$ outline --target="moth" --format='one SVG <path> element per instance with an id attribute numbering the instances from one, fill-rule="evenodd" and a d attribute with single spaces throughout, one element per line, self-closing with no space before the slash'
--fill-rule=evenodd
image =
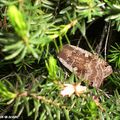
<path id="1" fill-rule="evenodd" d="M 63 46 L 63 47 L 58 54 L 58 56 L 57 56 L 60 62 L 68 69 L 72 72 L 73 72 L 80 78 L 84 78 L 82 79 L 87 80 L 88 83 L 94 87 L 99 88 L 103 82 L 106 77 L 110 75 L 113 71 L 111 66 L 103 59 L 98 57 L 98 55 L 97 54 L 93 54 L 81 48 L 71 45 L 66 44 L 66 45 Z"/>

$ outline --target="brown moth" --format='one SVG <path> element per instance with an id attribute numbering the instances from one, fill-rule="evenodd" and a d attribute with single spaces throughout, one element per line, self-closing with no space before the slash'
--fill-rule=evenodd
<path id="1" fill-rule="evenodd" d="M 92 85 L 94 87 L 99 88 L 103 82 L 103 80 L 113 72 L 112 69 L 112 67 L 104 60 L 100 58 L 99 58 L 97 54 L 93 54 L 81 48 L 71 45 L 65 44 L 67 45 L 64 45 L 62 49 L 58 54 L 58 58 L 63 65 L 72 72 L 73 72 L 80 78 L 82 78 L 88 81 L 90 85 Z"/>

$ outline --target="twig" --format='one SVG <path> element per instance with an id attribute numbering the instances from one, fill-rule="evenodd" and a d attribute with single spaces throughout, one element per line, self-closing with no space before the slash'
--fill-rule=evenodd
<path id="1" fill-rule="evenodd" d="M 107 34 L 105 42 L 105 46 L 104 53 L 105 59 L 106 61 L 107 50 L 107 46 L 109 38 L 111 28 L 111 24 L 109 22 L 108 31 L 107 29 Z"/>
<path id="2" fill-rule="evenodd" d="M 107 25 L 106 23 L 103 29 L 102 33 L 99 44 L 97 45 L 96 50 L 96 51 L 99 55 L 103 44 L 104 39 L 107 32 Z"/>

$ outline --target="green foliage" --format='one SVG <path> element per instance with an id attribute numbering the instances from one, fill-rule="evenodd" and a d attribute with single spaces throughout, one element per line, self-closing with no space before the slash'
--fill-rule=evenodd
<path id="1" fill-rule="evenodd" d="M 18 35 L 19 35 L 24 38 L 25 37 L 27 36 L 27 26 L 24 19 L 23 18 L 22 13 L 15 7 L 17 6 L 12 6 L 14 5 L 10 6 L 9 5 L 8 12 L 8 16 L 10 21 Z"/>
<path id="2" fill-rule="evenodd" d="M 112 26 L 116 26 L 114 27 L 118 30 L 116 31 L 120 31 L 120 3 L 119 5 L 113 4 L 112 6 L 108 7 L 108 13 L 109 15 L 106 19 L 106 21 L 111 21 L 112 22 Z"/>
<path id="3" fill-rule="evenodd" d="M 50 78 L 54 80 L 55 79 L 57 78 L 57 74 L 58 68 L 56 59 L 52 56 L 50 56 L 48 60 L 48 62 L 46 62 L 46 67 L 48 71 L 49 75 Z"/>
<path id="4" fill-rule="evenodd" d="M 0 97 L 2 100 L 3 101 L 14 99 L 16 96 L 16 94 L 9 91 L 5 85 L 6 84 L 1 81 L 0 84 Z"/>
<path id="5" fill-rule="evenodd" d="M 29 24 L 27 25 L 23 19 L 23 16 L 21 12 L 14 6 L 10 6 L 8 9 L 8 15 L 9 19 L 11 22 L 15 30 L 20 37 L 14 38 L 11 39 L 7 38 L 9 39 L 9 43 L 7 43 L 3 50 L 5 52 L 7 52 L 11 55 L 6 56 L 6 58 L 4 59 L 8 60 L 12 59 L 17 58 L 15 61 L 15 63 L 18 63 L 25 58 L 26 55 L 28 55 L 32 54 L 36 59 L 40 59 L 40 57 L 44 49 L 42 48 L 51 41 L 50 40 L 46 35 L 43 36 L 40 30 L 39 32 L 38 32 L 31 36 L 29 34 L 29 29 L 28 31 L 27 26 L 29 26 Z M 40 36 L 38 39 L 38 35 L 41 34 L 42 38 Z M 15 14 L 13 13 L 14 11 L 15 13 Z M 42 27 L 44 28 L 43 25 Z"/>
<path id="6" fill-rule="evenodd" d="M 42 74 L 39 78 L 34 78 L 33 74 L 26 75 L 28 76 L 16 74 L 10 77 L 9 76 L 9 81 L 11 81 L 11 78 L 17 81 L 16 83 L 8 84 L 8 88 L 15 89 L 11 86 L 16 86 L 16 89 L 15 96 L 9 98 L 9 104 L 13 104 L 14 115 L 18 115 L 20 119 L 22 116 L 23 118 L 22 114 L 25 110 L 26 112 L 25 116 L 27 115 L 29 119 L 32 116 L 34 116 L 34 120 L 39 119 L 50 119 L 54 120 L 55 119 L 59 120 L 64 118 L 64 119 L 68 120 L 75 119 L 87 119 L 85 120 L 94 119 L 101 119 L 104 115 L 104 118 L 107 114 L 111 113 L 108 117 L 112 116 L 110 117 L 113 118 L 116 114 L 116 118 L 119 114 L 119 105 L 120 95 L 116 90 L 115 95 L 115 99 L 113 96 L 109 99 L 107 98 L 106 93 L 93 89 L 92 88 L 89 92 L 82 95 L 80 97 L 73 95 L 70 97 L 64 97 L 60 95 L 60 91 L 62 90 L 62 84 L 60 84 L 60 81 L 62 82 L 66 81 L 66 82 L 71 80 L 70 79 L 77 81 L 75 77 L 74 79 L 72 75 L 67 81 L 65 79 L 61 80 L 57 82 L 55 81 L 51 81 L 47 80 L 46 84 L 42 84 L 42 82 L 47 78 L 44 78 Z M 91 95 L 98 96 L 96 97 L 103 96 L 99 99 L 101 99 L 102 103 L 101 107 L 104 107 L 104 111 L 96 105 L 96 104 Z M 1 106 L 8 107 L 3 104 L 7 102 L 5 100 L 1 105 Z M 118 109 L 114 109 L 116 103 L 117 106 L 118 104 Z M 111 103 L 112 101 L 113 107 L 112 108 Z M 40 73 L 41 69 L 37 72 Z M 8 80 L 5 80 L 5 85 L 7 81 Z M 8 89 L 7 92 L 6 93 L 10 92 Z M 113 101 L 115 101 L 115 105 L 114 103 L 113 105 Z M 111 106 L 110 110 L 109 106 Z M 3 88 L 6 89 L 7 89 L 7 88 Z"/>
<path id="7" fill-rule="evenodd" d="M 110 58 L 109 61 L 110 62 L 114 63 L 116 68 L 120 68 L 120 47 L 117 43 L 116 46 L 112 46 L 112 49 L 110 51 L 111 53 L 108 57 Z"/>
<path id="8" fill-rule="evenodd" d="M 77 43 L 82 47 L 89 47 L 91 51 L 95 51 L 94 44 L 98 43 L 97 38 L 94 40 L 88 37 L 93 31 L 89 31 L 88 28 L 96 21 L 102 18 L 106 22 L 110 23 L 110 27 L 116 29 L 119 33 L 120 29 L 120 2 L 117 0 L 69 0 L 65 1 L 55 0 L 2 0 L 0 3 L 0 13 L 4 13 L 0 17 L 2 16 L 2 21 L 0 18 L 0 26 L 6 23 L 6 29 L 0 29 L 0 70 L 0 113 L 7 112 L 9 106 L 12 106 L 13 110 L 10 115 L 18 115 L 20 119 L 28 118 L 33 120 L 48 120 L 46 119 L 55 120 L 60 120 L 64 119 L 69 120 L 93 120 L 93 118 L 97 120 L 106 119 L 120 119 L 120 106 L 119 108 L 120 100 L 120 92 L 118 91 L 120 87 L 120 76 L 119 72 L 120 64 L 120 46 L 117 42 L 115 47 L 108 43 L 111 46 L 109 55 L 107 55 L 108 61 L 113 64 L 113 69 L 117 69 L 118 71 L 113 73 L 108 79 L 109 80 L 105 85 L 114 86 L 116 87 L 114 89 L 111 87 L 110 90 L 103 86 L 102 90 L 93 88 L 88 88 L 88 92 L 85 93 L 78 96 L 74 94 L 70 97 L 66 96 L 62 96 L 60 93 L 64 88 L 64 84 L 70 84 L 83 83 L 82 81 L 72 74 L 72 75 L 64 69 L 61 68 L 56 56 L 59 51 L 65 43 L 71 43 L 76 45 L 76 42 L 74 42 L 77 38 Z M 14 71 L 19 72 L 9 76 L 8 73 Z M 97 97 L 99 100 L 97 104 L 93 97 Z M 107 33 L 105 44 L 106 42 L 109 35 Z M 100 45 L 105 47 L 107 45 Z M 5 67 L 8 65 L 10 67 Z M 94 34 L 91 36 L 94 37 Z M 5 22 L 5 18 L 7 19 Z"/>
<path id="9" fill-rule="evenodd" d="M 88 23 L 89 22 L 93 20 L 94 20 L 94 18 L 98 16 L 102 16 L 103 14 L 102 8 L 104 8 L 104 3 L 101 2 L 97 0 L 88 0 L 84 1 L 79 1 L 79 3 L 76 7 L 76 11 L 78 14 L 78 16 L 84 17 L 82 19 L 88 18 L 87 19 Z"/>
<path id="10" fill-rule="evenodd" d="M 119 89 L 120 87 L 120 74 L 118 70 L 118 74 L 116 73 L 111 76 L 110 76 L 109 80 L 110 79 L 111 84 L 117 86 L 115 87 Z"/>
<path id="11" fill-rule="evenodd" d="M 71 1 L 71 3 L 68 2 L 67 6 L 66 4 L 67 7 L 60 11 L 60 14 L 67 14 L 69 20 L 70 20 L 72 16 L 73 18 L 77 17 L 78 20 L 84 19 L 84 21 L 86 17 L 88 22 L 92 21 L 95 17 L 102 16 L 103 14 L 102 8 L 104 8 L 104 3 L 103 3 L 98 0 L 80 0 L 78 1 Z M 71 16 L 68 16 L 69 15 Z"/>
<path id="12" fill-rule="evenodd" d="M 16 36 L 16 38 L 11 38 L 5 39 L 7 38 L 1 38 L 0 40 L 5 46 L 3 50 L 3 51 L 8 53 L 11 55 L 6 56 L 5 59 L 8 60 L 13 59 L 17 59 L 13 62 L 16 63 L 16 64 L 22 61 L 26 56 L 29 58 L 29 56 L 34 55 L 32 56 L 38 60 L 40 60 L 41 57 L 44 51 L 45 49 L 47 53 L 49 48 L 48 45 L 49 43 L 56 38 L 59 37 L 61 45 L 62 45 L 61 40 L 62 36 L 66 35 L 67 31 L 73 26 L 75 25 L 77 21 L 76 20 L 67 25 L 55 26 L 54 23 L 49 23 L 51 20 L 53 16 L 50 14 L 46 14 L 42 11 L 36 11 L 36 13 L 31 14 L 33 15 L 30 19 L 27 25 L 23 19 L 23 16 L 21 12 L 14 6 L 10 6 L 8 10 L 9 19 L 11 22 L 15 30 L 20 37 Z M 28 28 L 25 26 L 30 26 L 30 29 L 26 29 Z M 58 51 L 58 47 L 56 45 L 56 47 Z M 34 10 L 37 6 L 35 6 L 35 8 L 33 7 Z M 10 9 L 15 9 L 14 11 Z M 13 12 L 16 12 L 14 15 Z M 67 38 L 68 42 L 70 41 Z M 47 48 L 47 49 L 44 48 L 48 47 Z M 38 16 L 39 14 L 39 18 Z M 47 54 L 46 55 L 47 57 Z"/>

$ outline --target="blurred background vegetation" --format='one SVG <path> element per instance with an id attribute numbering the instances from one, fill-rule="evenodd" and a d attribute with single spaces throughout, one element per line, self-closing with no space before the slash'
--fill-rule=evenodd
<path id="1" fill-rule="evenodd" d="M 0 3 L 0 117 L 5 116 L 9 117 L 12 116 L 18 116 L 18 119 L 22 120 L 26 119 L 37 120 L 72 120 L 70 119 L 79 120 L 120 120 L 120 48 L 120 4 L 119 0 L 46 0 L 2 0 Z M 64 44 L 71 44 L 85 49 L 91 52 L 96 52 L 112 65 L 113 70 L 113 74 L 109 76 L 100 89 L 92 88 L 88 88 L 88 91 L 80 96 L 74 94 L 70 97 L 59 95 L 64 83 L 74 84 L 80 81 L 76 76 L 65 69 L 59 62 L 57 58 L 57 54 Z M 95 101 L 94 96 L 100 100 Z"/>

